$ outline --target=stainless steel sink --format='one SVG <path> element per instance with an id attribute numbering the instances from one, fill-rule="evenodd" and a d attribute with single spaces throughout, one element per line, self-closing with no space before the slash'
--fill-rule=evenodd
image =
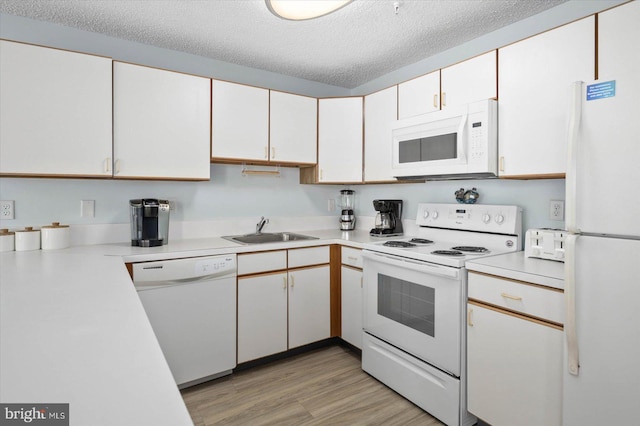
<path id="1" fill-rule="evenodd" d="M 223 236 L 223 238 L 233 242 L 244 244 L 257 244 L 281 242 L 317 239 L 319 238 L 316 237 L 286 232 L 282 232 L 278 233 L 259 233 L 231 236 Z"/>

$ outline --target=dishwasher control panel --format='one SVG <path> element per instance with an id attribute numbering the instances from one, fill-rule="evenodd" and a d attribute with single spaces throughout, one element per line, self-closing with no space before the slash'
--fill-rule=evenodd
<path id="1" fill-rule="evenodd" d="M 133 280 L 136 287 L 156 285 L 183 283 L 187 283 L 191 281 L 213 280 L 236 275 L 237 265 L 236 254 L 229 255 L 209 256 L 135 263 L 133 265 Z"/>
<path id="2" fill-rule="evenodd" d="M 222 257 L 212 257 L 204 258 L 201 260 L 197 260 L 195 264 L 194 273 L 199 276 L 202 275 L 209 275 L 218 272 L 224 271 L 228 271 L 231 269 L 235 270 L 236 265 L 235 260 L 235 256 L 226 256 Z"/>

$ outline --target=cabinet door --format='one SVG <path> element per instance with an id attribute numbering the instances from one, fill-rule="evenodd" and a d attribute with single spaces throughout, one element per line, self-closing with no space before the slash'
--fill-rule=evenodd
<path id="1" fill-rule="evenodd" d="M 330 337 L 330 280 L 329 265 L 324 266 L 289 271 L 289 348 L 293 348 L 325 339 Z"/>
<path id="2" fill-rule="evenodd" d="M 569 100 L 569 88 L 571 83 L 579 80 L 588 81 L 594 79 L 595 45 L 595 30 L 594 17 L 589 17 L 513 44 L 499 50 L 499 136 L 500 176 L 519 176 L 562 177 L 566 171 L 567 151 L 566 134 Z"/>
<path id="3" fill-rule="evenodd" d="M 302 164 L 315 164 L 317 156 L 317 99 L 308 97 L 274 91 L 270 91 L 270 142 L 269 159 L 273 162 L 284 162 Z"/>
<path id="4" fill-rule="evenodd" d="M 464 61 L 441 70 L 442 109 L 449 107 L 466 104 L 482 100 L 497 98 L 497 52 L 495 50 Z"/>
<path id="5" fill-rule="evenodd" d="M 244 362 L 277 353 L 287 351 L 287 273 L 270 274 L 243 278 L 238 278 L 238 363 Z"/>
<path id="6" fill-rule="evenodd" d="M 210 176 L 210 157 L 209 153 L 210 127 L 210 80 L 206 78 L 125 63 L 114 62 L 114 108 L 113 112 L 114 140 L 114 176 L 118 178 L 155 178 L 207 180 Z"/>
<path id="7" fill-rule="evenodd" d="M 391 167 L 392 149 L 390 125 L 397 120 L 398 108 L 397 96 L 398 90 L 396 85 L 386 89 L 364 97 L 365 113 L 365 140 L 364 178 L 365 182 L 384 181 L 394 181 Z"/>
<path id="8" fill-rule="evenodd" d="M 634 76 L 628 81 L 638 83 L 638 76 L 640 72 L 640 57 L 635 46 L 628 45 L 631 40 L 640 40 L 640 5 L 638 1 L 628 3 L 598 14 L 598 61 L 599 79 L 604 80 L 614 79 L 621 75 L 630 75 Z"/>
<path id="9" fill-rule="evenodd" d="M 440 70 L 416 78 L 398 85 L 398 118 L 402 119 L 439 110 L 440 108 Z"/>
<path id="10" fill-rule="evenodd" d="M 112 59 L 0 40 L 0 174 L 76 176 L 111 176 L 112 124 Z"/>
<path id="11" fill-rule="evenodd" d="M 552 426 L 562 424 L 562 354 L 563 332 L 559 329 L 469 303 L 467 334 L 467 379 L 468 411 L 492 425 Z"/>
<path id="12" fill-rule="evenodd" d="M 319 128 L 318 151 L 318 181 L 322 183 L 337 182 L 362 182 L 363 172 L 362 168 L 363 158 L 363 97 L 352 97 L 348 98 L 319 99 Z"/>
<path id="13" fill-rule="evenodd" d="M 269 114 L 269 91 L 265 89 L 239 84 L 213 80 L 213 91 L 211 156 L 215 158 L 235 160 L 268 160 Z"/>
<path id="14" fill-rule="evenodd" d="M 342 339 L 362 350 L 363 314 L 362 301 L 363 297 L 362 280 L 362 271 L 348 267 L 342 266 L 341 269 L 341 318 L 342 322 L 341 335 Z"/>

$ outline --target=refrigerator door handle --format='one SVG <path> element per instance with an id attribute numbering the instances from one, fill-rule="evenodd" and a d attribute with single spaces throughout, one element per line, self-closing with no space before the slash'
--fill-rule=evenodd
<path id="1" fill-rule="evenodd" d="M 577 332 L 576 321 L 576 291 L 575 260 L 576 242 L 579 236 L 574 234 L 568 234 L 565 239 L 565 277 L 564 288 L 565 306 L 565 318 L 564 329 L 566 338 L 567 350 L 567 369 L 570 375 L 578 376 L 579 372 L 579 356 Z"/>
<path id="2" fill-rule="evenodd" d="M 571 84 L 570 93 L 570 102 L 568 120 L 567 145 L 566 191 L 566 220 L 565 225 L 568 232 L 574 233 L 578 232 L 576 218 L 577 188 L 577 153 L 582 112 L 582 103 L 583 81 L 577 81 Z"/>

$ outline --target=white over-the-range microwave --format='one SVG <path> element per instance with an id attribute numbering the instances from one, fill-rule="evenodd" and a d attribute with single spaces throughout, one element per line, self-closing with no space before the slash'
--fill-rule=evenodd
<path id="1" fill-rule="evenodd" d="M 442 110 L 396 121 L 391 125 L 392 149 L 392 168 L 393 176 L 399 179 L 449 179 L 488 178 L 497 176 L 497 100 L 484 100 L 474 103 L 452 107 Z"/>

